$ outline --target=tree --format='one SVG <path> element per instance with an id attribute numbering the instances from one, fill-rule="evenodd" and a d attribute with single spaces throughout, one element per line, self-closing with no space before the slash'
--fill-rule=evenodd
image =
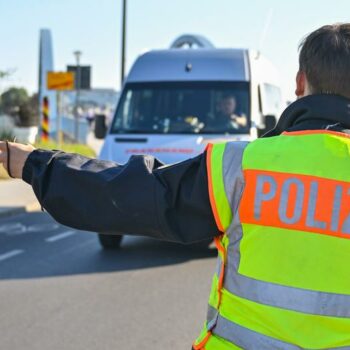
<path id="1" fill-rule="evenodd" d="M 27 92 L 26 89 L 22 88 L 16 88 L 14 87 L 7 90 L 3 93 L 2 93 L 0 97 L 1 105 L 1 109 L 2 113 L 7 114 L 11 116 L 17 116 L 21 105 L 25 105 L 24 104 L 29 102 L 29 97 Z"/>
<path id="2" fill-rule="evenodd" d="M 25 127 L 34 126 L 38 125 L 39 121 L 39 111 L 38 94 L 33 94 L 28 100 L 19 106 L 19 109 L 18 113 L 19 119 L 18 125 L 21 126 Z"/>
<path id="3" fill-rule="evenodd" d="M 0 71 L 0 79 L 4 78 L 10 75 L 11 73 L 8 71 Z"/>

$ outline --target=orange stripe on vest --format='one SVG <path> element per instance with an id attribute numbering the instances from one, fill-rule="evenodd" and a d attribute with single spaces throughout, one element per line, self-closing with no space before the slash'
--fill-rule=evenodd
<path id="1" fill-rule="evenodd" d="M 206 160 L 207 170 L 208 181 L 209 195 L 210 202 L 214 217 L 217 226 L 220 231 L 223 232 L 225 231 L 220 219 L 220 217 L 216 203 L 213 186 L 214 187 L 212 176 L 212 162 L 211 158 L 213 149 L 213 144 L 208 144 L 206 148 L 207 152 L 207 156 Z"/>
<path id="2" fill-rule="evenodd" d="M 242 223 L 270 226 L 335 236 L 350 239 L 350 183 L 311 176 L 254 170 L 244 170 L 246 185 L 240 207 L 240 216 Z"/>

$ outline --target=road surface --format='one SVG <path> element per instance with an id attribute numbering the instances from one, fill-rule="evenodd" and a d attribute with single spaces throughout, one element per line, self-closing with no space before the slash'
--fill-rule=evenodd
<path id="1" fill-rule="evenodd" d="M 108 252 L 101 250 L 95 233 L 79 231 L 58 224 L 45 212 L 32 212 L 0 220 L 0 329 L 1 349 L 6 350 L 130 350 L 149 349 L 153 350 L 190 349 L 192 341 L 198 334 L 205 319 L 207 299 L 209 294 L 211 278 L 215 268 L 215 251 L 212 247 L 175 245 L 137 237 L 126 237 L 120 251 Z"/>

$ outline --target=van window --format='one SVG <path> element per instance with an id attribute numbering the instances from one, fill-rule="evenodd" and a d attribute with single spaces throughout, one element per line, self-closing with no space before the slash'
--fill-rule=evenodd
<path id="1" fill-rule="evenodd" d="M 158 83 L 126 84 L 112 124 L 111 133 L 157 133 L 161 134 L 178 133 L 234 133 L 249 133 L 250 123 L 249 98 L 249 84 L 244 82 L 219 82 L 180 82 L 171 82 L 167 83 Z"/>

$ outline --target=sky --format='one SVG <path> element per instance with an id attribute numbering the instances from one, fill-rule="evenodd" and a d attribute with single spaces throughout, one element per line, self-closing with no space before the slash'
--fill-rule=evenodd
<path id="1" fill-rule="evenodd" d="M 183 33 L 200 34 L 206 37 L 217 47 L 247 48 L 258 49 L 273 62 L 280 74 L 282 87 L 286 99 L 293 99 L 295 74 L 298 68 L 298 45 L 305 35 L 325 24 L 350 21 L 350 0 L 327 1 L 323 0 L 196 0 L 128 0 L 127 11 L 127 35 L 126 64 L 127 72 L 139 54 L 151 49 L 168 48 L 174 39 Z M 82 64 L 92 65 L 92 87 L 99 87 L 120 89 L 121 33 L 121 16 L 122 0 L 0 0 L 0 70 L 10 70 L 14 73 L 4 81 L 0 81 L 0 92 L 12 85 L 26 87 L 31 93 L 37 90 L 38 78 L 39 29 L 44 28 L 50 29 L 53 37 L 54 63 L 56 72 L 65 70 L 66 65 L 75 63 L 73 51 L 82 50 Z"/>

